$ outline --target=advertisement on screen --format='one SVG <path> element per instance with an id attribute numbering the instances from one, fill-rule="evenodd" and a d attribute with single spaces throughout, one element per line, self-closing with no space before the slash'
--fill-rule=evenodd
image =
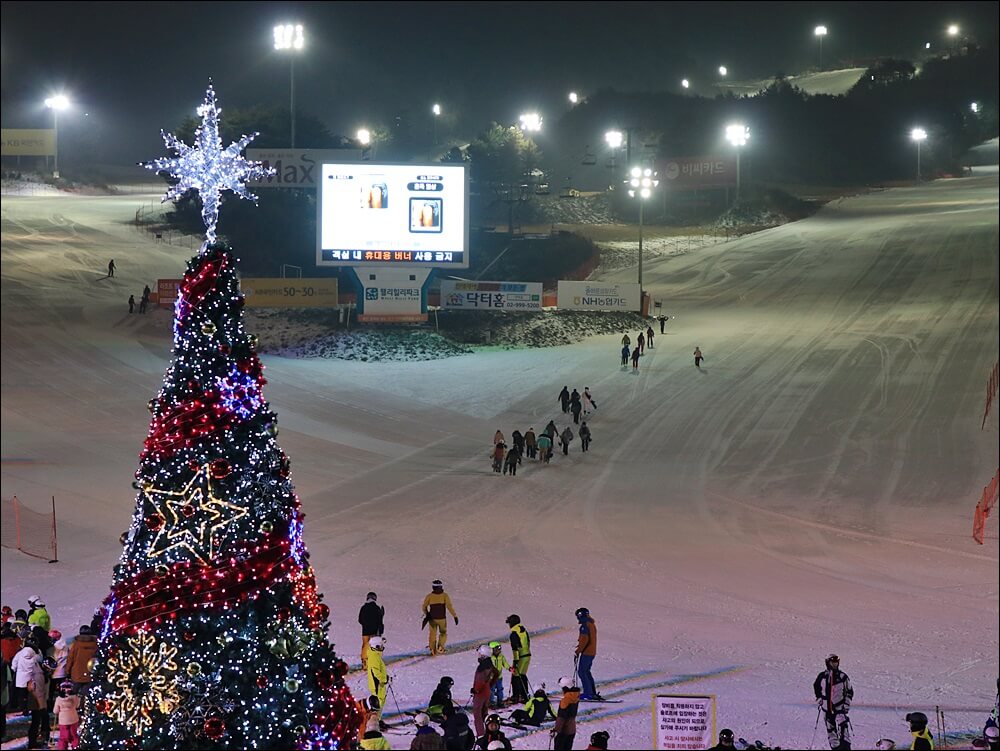
<path id="1" fill-rule="evenodd" d="M 419 265 L 450 268 L 467 268 L 469 239 L 467 172 L 465 165 L 413 165 L 340 162 L 321 164 L 317 229 L 318 238 L 317 266 L 396 266 Z"/>

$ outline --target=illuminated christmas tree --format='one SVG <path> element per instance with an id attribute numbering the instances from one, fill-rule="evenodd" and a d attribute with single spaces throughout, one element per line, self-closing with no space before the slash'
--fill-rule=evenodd
<path id="1" fill-rule="evenodd" d="M 81 748 L 218 749 L 333 749 L 349 747 L 356 732 L 357 711 L 343 679 L 346 669 L 327 639 L 330 612 L 320 596 L 302 537 L 303 514 L 289 478 L 290 462 L 277 443 L 277 419 L 263 396 L 263 367 L 255 352 L 255 338 L 244 331 L 236 259 L 215 234 L 222 190 L 253 200 L 242 181 L 269 173 L 239 156 L 254 135 L 222 148 L 214 93 L 210 86 L 200 111 L 202 122 L 193 148 L 164 133 L 165 143 L 178 154 L 145 165 L 179 179 L 164 200 L 198 189 L 208 239 L 188 265 L 174 309 L 173 357 L 160 392 L 148 405 L 153 415 L 135 481 L 136 505 L 110 592 L 102 607 L 103 619 L 81 733 Z"/>

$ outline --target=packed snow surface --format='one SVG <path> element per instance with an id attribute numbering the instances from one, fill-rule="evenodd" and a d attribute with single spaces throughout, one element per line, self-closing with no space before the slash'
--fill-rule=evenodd
<path id="1" fill-rule="evenodd" d="M 857 691 L 851 716 L 858 749 L 883 736 L 908 743 L 904 713 L 942 708 L 955 735 L 981 729 L 998 675 L 998 533 L 992 518 L 983 547 L 970 540 L 972 509 L 999 460 L 996 406 L 981 431 L 986 381 L 998 350 L 998 180 L 995 174 L 897 189 L 834 202 L 806 220 L 720 244 L 650 254 L 643 281 L 671 319 L 635 371 L 619 368 L 620 332 L 554 348 L 481 348 L 442 359 L 400 362 L 265 356 L 270 399 L 306 514 L 305 537 L 332 616 L 332 638 L 345 658 L 357 664 L 360 636 L 355 614 L 371 589 L 386 607 L 388 650 L 395 698 L 404 710 L 424 704 L 441 674 L 453 675 L 460 701 L 471 684 L 477 644 L 506 634 L 505 616 L 517 612 L 535 637 L 530 680 L 550 687 L 572 670 L 576 607 L 589 607 L 601 634 L 594 673 L 603 694 L 624 703 L 582 705 L 577 748 L 597 729 L 609 730 L 613 749 L 651 746 L 650 695 L 657 693 L 715 694 L 719 727 L 789 748 L 807 748 L 817 719 L 811 684 L 829 651 L 838 653 Z M 187 251 L 151 242 L 128 224 L 144 197 L 8 195 L 2 201 L 2 494 L 42 511 L 54 494 L 59 510 L 59 563 L 49 564 L 5 548 L 2 552 L 2 601 L 18 607 L 35 593 L 46 599 L 55 626 L 73 634 L 105 595 L 135 501 L 131 482 L 150 417 L 145 404 L 156 393 L 169 358 L 169 315 L 128 315 L 126 297 L 183 272 Z M 515 478 L 491 473 L 488 455 L 494 432 L 568 424 L 556 401 L 561 386 L 590 389 L 597 402 L 591 452 L 580 454 L 578 441 L 546 467 L 528 461 Z M 461 618 L 448 632 L 454 650 L 441 658 L 398 657 L 427 649 L 419 603 L 440 576 Z M 517 748 L 547 748 L 548 733 L 515 734 Z M 634 281 L 635 267 L 608 269 L 605 280 Z M 365 696 L 363 675 L 352 673 L 350 686 Z M 707 357 L 700 371 L 692 363 L 696 345 Z M 104 277 L 112 257 L 118 276 Z"/>

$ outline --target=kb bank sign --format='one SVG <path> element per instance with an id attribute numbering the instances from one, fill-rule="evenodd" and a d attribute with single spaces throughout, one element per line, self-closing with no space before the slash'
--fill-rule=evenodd
<path id="1" fill-rule="evenodd" d="M 306 189 L 315 189 L 319 178 L 320 165 L 324 162 L 360 161 L 362 152 L 358 150 L 341 149 L 331 150 L 307 149 L 285 149 L 281 150 L 259 149 L 247 149 L 246 158 L 251 161 L 262 162 L 264 166 L 274 168 L 276 172 L 273 176 L 257 180 L 247 180 L 247 186 L 254 188 L 276 187 Z"/>

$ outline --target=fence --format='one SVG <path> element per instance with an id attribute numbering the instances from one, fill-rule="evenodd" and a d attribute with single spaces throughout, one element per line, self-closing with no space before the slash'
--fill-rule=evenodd
<path id="1" fill-rule="evenodd" d="M 984 540 L 985 524 L 993 507 L 997 503 L 999 490 L 998 485 L 1000 481 L 1000 469 L 998 469 L 992 480 L 984 489 L 982 496 L 975 509 L 973 529 L 973 539 L 980 544 L 984 544 Z"/>
<path id="2" fill-rule="evenodd" d="M 50 512 L 41 513 L 28 508 L 15 496 L 9 501 L 0 501 L 0 543 L 4 547 L 16 549 L 30 556 L 45 560 L 51 563 L 58 562 L 56 513 L 55 498 L 52 496 Z"/>
<path id="3" fill-rule="evenodd" d="M 150 202 L 141 205 L 136 210 L 133 224 L 137 229 L 153 236 L 156 242 L 164 242 L 173 246 L 183 247 L 192 250 L 199 248 L 202 242 L 202 237 L 183 233 L 170 227 L 167 221 L 166 214 L 170 207 L 157 203 Z"/>

